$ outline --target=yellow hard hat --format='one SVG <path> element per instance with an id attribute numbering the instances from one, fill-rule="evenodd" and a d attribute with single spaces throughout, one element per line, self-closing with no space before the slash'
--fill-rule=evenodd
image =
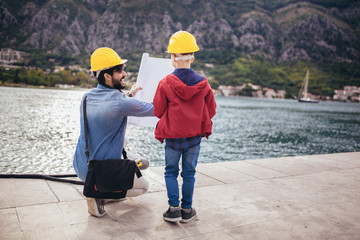
<path id="1" fill-rule="evenodd" d="M 178 31 L 171 36 L 169 40 L 169 43 L 167 51 L 169 53 L 192 53 L 200 50 L 193 35 L 186 31 Z"/>
<path id="2" fill-rule="evenodd" d="M 103 47 L 95 50 L 91 56 L 90 62 L 91 64 L 91 71 L 94 71 L 105 70 L 118 65 L 123 64 L 127 62 L 127 60 L 121 58 L 113 49 L 105 47 Z"/>

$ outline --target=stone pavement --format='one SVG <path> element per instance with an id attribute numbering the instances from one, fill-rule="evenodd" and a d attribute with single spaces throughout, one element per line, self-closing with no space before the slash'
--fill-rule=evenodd
<path id="1" fill-rule="evenodd" d="M 143 172 L 150 183 L 150 192 L 142 196 L 104 205 L 108 214 L 102 218 L 96 218 L 88 215 L 86 201 L 82 195 L 82 186 L 34 179 L 0 179 L 0 239 L 32 239 L 36 240 L 47 239 L 170 239 L 257 239 L 360 239 L 360 152 L 290 157 L 204 164 L 198 164 L 193 205 L 199 214 L 197 220 L 184 224 L 178 223 L 174 224 L 163 221 L 162 214 L 167 208 L 167 199 L 163 176 L 163 167 L 151 168 Z"/>

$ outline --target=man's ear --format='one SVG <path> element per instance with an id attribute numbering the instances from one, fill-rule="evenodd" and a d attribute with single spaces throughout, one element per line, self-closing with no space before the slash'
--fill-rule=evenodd
<path id="1" fill-rule="evenodd" d="M 109 81 L 111 81 L 112 78 L 110 74 L 106 73 L 105 72 L 104 77 L 106 82 Z"/>
<path id="2" fill-rule="evenodd" d="M 112 76 L 110 74 L 106 73 L 104 74 L 105 84 L 107 84 L 109 86 L 113 87 L 112 78 Z"/>

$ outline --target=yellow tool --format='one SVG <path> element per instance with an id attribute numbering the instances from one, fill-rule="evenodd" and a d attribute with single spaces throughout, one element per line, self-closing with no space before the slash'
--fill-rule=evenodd
<path id="1" fill-rule="evenodd" d="M 142 159 L 139 159 L 135 161 L 138 167 L 142 166 L 143 164 Z"/>

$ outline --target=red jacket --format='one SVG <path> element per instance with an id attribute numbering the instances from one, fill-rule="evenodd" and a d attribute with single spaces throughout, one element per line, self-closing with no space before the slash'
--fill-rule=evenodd
<path id="1" fill-rule="evenodd" d="M 212 132 L 212 119 L 216 113 L 216 104 L 213 92 L 206 78 L 202 81 L 193 86 L 188 86 L 176 76 L 173 74 L 169 74 L 159 82 L 153 101 L 154 109 L 154 115 L 160 119 L 155 130 L 155 138 L 162 142 L 163 142 L 164 138 L 183 138 L 204 135 L 207 139 Z"/>

